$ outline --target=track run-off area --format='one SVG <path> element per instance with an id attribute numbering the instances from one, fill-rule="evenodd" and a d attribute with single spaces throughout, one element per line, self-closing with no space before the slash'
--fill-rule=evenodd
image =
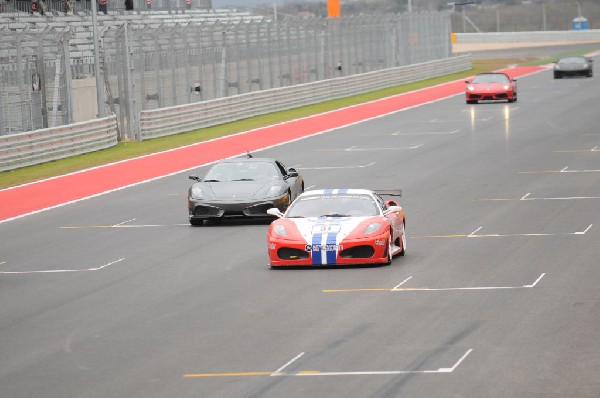
<path id="1" fill-rule="evenodd" d="M 527 66 L 506 70 L 518 80 L 518 102 L 465 104 L 463 80 L 205 142 L 0 191 L 0 397 L 127 398 L 190 397 L 596 397 L 600 395 L 600 288 L 600 112 L 600 78 L 553 79 L 549 67 Z M 407 216 L 407 256 L 395 258 L 390 266 L 269 270 L 266 239 L 268 220 L 229 220 L 199 227 L 190 226 L 187 219 L 188 174 L 205 175 L 208 166 L 218 160 L 247 153 L 277 159 L 301 172 L 308 189 L 337 188 L 402 189 L 400 202 Z"/>

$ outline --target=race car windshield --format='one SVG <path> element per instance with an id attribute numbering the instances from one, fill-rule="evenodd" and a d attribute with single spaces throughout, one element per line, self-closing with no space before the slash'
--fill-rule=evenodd
<path id="1" fill-rule="evenodd" d="M 560 59 L 558 63 L 563 64 L 568 64 L 572 63 L 577 64 L 582 64 L 586 63 L 586 60 L 584 58 L 578 57 L 570 57 L 566 58 Z"/>
<path id="2" fill-rule="evenodd" d="M 509 82 L 509 78 L 506 75 L 502 74 L 480 74 L 482 75 L 478 75 L 473 79 L 472 83 L 476 84 L 481 83 L 505 83 Z"/>
<path id="3" fill-rule="evenodd" d="M 230 162 L 220 163 L 213 166 L 206 175 L 204 179 L 205 182 L 221 182 L 244 181 L 269 181 L 279 178 L 277 169 L 274 163 L 254 161 L 252 162 Z"/>
<path id="4" fill-rule="evenodd" d="M 323 196 L 308 196 L 297 200 L 289 207 L 286 217 L 293 218 L 324 217 L 365 217 L 379 215 L 378 207 L 370 196 L 364 195 L 325 195 Z"/>

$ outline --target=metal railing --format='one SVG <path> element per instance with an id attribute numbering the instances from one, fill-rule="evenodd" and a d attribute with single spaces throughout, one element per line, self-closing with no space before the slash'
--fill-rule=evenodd
<path id="1" fill-rule="evenodd" d="M 19 134 L 0 136 L 0 171 L 4 171 L 41 163 L 108 148 L 117 144 L 117 123 L 115 115 L 109 117 L 52 128 L 38 130 Z"/>
<path id="2" fill-rule="evenodd" d="M 456 33 L 456 43 L 511 43 L 534 42 L 566 42 L 564 43 L 583 41 L 596 42 L 600 42 L 600 30 L 594 30 L 562 31 L 515 32 L 502 32 L 480 33 Z"/>
<path id="3" fill-rule="evenodd" d="M 286 87 L 244 94 L 197 103 L 153 110 L 142 111 L 140 116 L 141 128 L 140 140 L 147 139 L 189 131 L 255 116 L 341 98 L 385 88 L 467 70 L 471 68 L 471 55 L 451 58 L 350 76 Z"/>

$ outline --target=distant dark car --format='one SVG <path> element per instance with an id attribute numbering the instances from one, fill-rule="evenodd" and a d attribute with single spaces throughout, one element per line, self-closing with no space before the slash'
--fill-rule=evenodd
<path id="1" fill-rule="evenodd" d="M 593 77 L 593 60 L 584 56 L 569 56 L 571 57 L 560 58 L 555 64 L 553 69 L 554 79 L 558 79 L 567 76 L 580 76 Z"/>
<path id="2" fill-rule="evenodd" d="M 294 168 L 287 168 L 280 162 L 273 159 L 248 157 L 223 160 L 213 165 L 203 179 L 194 175 L 189 178 L 196 181 L 189 189 L 188 198 L 189 222 L 193 225 L 202 225 L 204 220 L 214 219 L 219 220 L 225 217 L 273 217 L 267 214 L 268 209 L 275 207 L 283 212 L 294 199 L 304 191 L 304 180 Z"/>
<path id="3" fill-rule="evenodd" d="M 477 75 L 471 80 L 464 81 L 467 85 L 465 91 L 467 104 L 474 104 L 482 100 L 506 100 L 510 103 L 517 101 L 517 86 L 516 79 L 512 79 L 506 73 L 482 73 Z"/>

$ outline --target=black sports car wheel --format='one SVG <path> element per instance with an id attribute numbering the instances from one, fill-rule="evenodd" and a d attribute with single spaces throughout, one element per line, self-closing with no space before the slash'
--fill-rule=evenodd
<path id="1" fill-rule="evenodd" d="M 189 221 L 192 226 L 202 226 L 204 221 L 203 219 L 196 219 L 190 218 Z"/>
<path id="2" fill-rule="evenodd" d="M 469 104 L 477 104 L 478 102 L 478 100 L 466 100 L 466 103 Z"/>

